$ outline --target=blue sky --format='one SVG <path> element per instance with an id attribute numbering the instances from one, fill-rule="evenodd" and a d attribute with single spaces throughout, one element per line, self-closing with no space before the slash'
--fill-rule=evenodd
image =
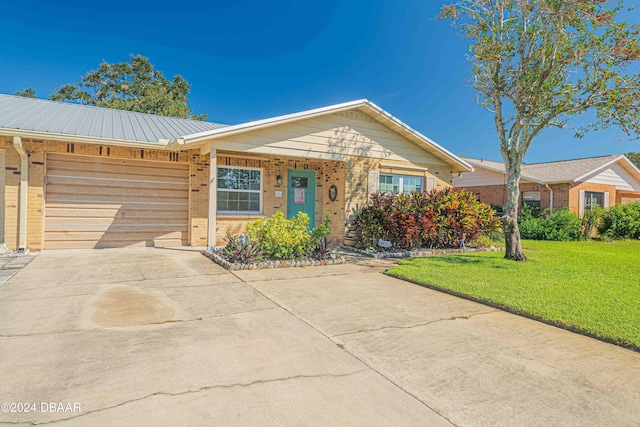
<path id="1" fill-rule="evenodd" d="M 498 144 L 491 114 L 474 104 L 474 90 L 468 85 L 469 65 L 465 58 L 467 44 L 448 23 L 435 19 L 442 2 L 430 0 L 355 0 L 310 2 L 297 0 L 253 0 L 162 2 L 113 0 L 109 2 L 5 0 L 0 18 L 0 93 L 12 93 L 27 87 L 36 88 L 39 97 L 46 98 L 54 87 L 73 82 L 102 61 L 115 62 L 127 61 L 130 54 L 144 54 L 168 77 L 179 73 L 192 85 L 191 106 L 196 113 L 208 113 L 211 121 L 232 124 L 363 98 L 367 98 L 456 154 L 499 160 Z M 574 138 L 572 130 L 553 130 L 544 131 L 533 144 L 525 160 L 535 162 L 592 156 L 640 150 L 640 141 L 624 141 L 624 135 L 615 130 L 591 133 L 581 139 Z M 639 12 L 635 12 L 626 18 L 640 22 Z"/>

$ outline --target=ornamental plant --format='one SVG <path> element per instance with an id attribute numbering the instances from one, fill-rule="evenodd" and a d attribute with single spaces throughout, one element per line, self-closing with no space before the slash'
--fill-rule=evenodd
<path id="1" fill-rule="evenodd" d="M 375 193 L 371 195 L 370 205 L 364 208 L 355 218 L 354 225 L 364 246 L 374 245 L 379 237 L 391 241 L 394 246 L 402 248 L 417 247 L 459 247 L 463 238 L 467 241 L 473 240 L 484 234 L 498 229 L 501 225 L 490 206 L 479 202 L 473 194 L 460 189 L 445 189 L 432 191 L 427 193 L 393 194 Z"/>
<path id="2" fill-rule="evenodd" d="M 277 211 L 271 218 L 259 218 L 247 224 L 247 233 L 251 240 L 255 242 L 266 257 L 274 259 L 285 259 L 308 258 L 314 251 L 325 237 L 330 234 L 329 221 L 329 213 L 325 212 L 325 219 L 317 228 L 309 229 L 310 219 L 306 213 L 300 212 L 294 217 L 287 219 L 282 211 Z"/>

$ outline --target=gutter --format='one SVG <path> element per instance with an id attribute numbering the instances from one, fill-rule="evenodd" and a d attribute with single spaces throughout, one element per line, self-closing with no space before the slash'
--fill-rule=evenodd
<path id="1" fill-rule="evenodd" d="M 550 209 L 549 213 L 551 214 L 553 213 L 554 199 L 554 192 L 552 188 L 548 184 L 544 183 L 545 187 L 549 190 L 550 194 L 550 204 L 549 209 Z"/>
<path id="2" fill-rule="evenodd" d="M 141 142 L 117 139 L 94 137 L 89 137 L 85 136 L 59 133 L 36 131 L 6 128 L 0 127 L 0 135 L 19 137 L 30 139 L 45 139 L 64 142 L 72 142 L 92 144 L 118 146 L 147 149 L 166 150 L 168 149 L 166 140 L 161 140 L 157 143 L 151 142 Z"/>
<path id="3" fill-rule="evenodd" d="M 19 199 L 19 219 L 18 242 L 18 253 L 24 253 L 28 252 L 26 248 L 27 244 L 27 214 L 28 192 L 28 155 L 22 145 L 21 136 L 13 136 L 13 144 L 21 159 L 21 165 Z"/>

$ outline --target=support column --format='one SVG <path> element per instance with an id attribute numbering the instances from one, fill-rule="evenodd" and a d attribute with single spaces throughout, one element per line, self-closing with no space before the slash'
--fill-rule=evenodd
<path id="1" fill-rule="evenodd" d="M 209 247 L 216 247 L 216 230 L 217 226 L 216 222 L 217 200 L 217 181 L 216 183 L 217 175 L 217 151 L 215 148 L 211 147 L 209 155 L 210 155 L 209 186 L 208 224 L 207 245 Z"/>
<path id="2" fill-rule="evenodd" d="M 0 149 L 0 254 L 3 253 L 9 252 L 9 251 L 6 245 L 5 238 L 5 188 L 6 180 L 5 175 L 6 171 L 5 166 L 5 149 Z"/>

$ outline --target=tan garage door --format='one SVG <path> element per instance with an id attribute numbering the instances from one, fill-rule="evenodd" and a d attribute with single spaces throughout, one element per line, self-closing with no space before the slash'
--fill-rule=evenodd
<path id="1" fill-rule="evenodd" d="M 45 249 L 78 248 L 98 248 L 132 246 L 171 246 L 186 245 L 188 236 L 189 166 L 185 164 L 79 156 L 48 153 L 46 166 L 47 170 L 45 194 Z"/>

